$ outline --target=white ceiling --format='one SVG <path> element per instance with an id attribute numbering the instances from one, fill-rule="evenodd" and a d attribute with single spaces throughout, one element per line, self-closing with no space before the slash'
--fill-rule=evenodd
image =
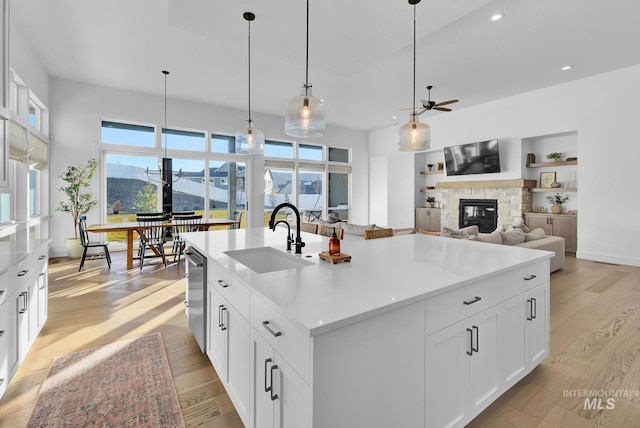
<path id="1" fill-rule="evenodd" d="M 247 110 L 247 24 L 241 14 L 248 9 L 257 15 L 251 26 L 252 64 L 252 111 L 283 116 L 288 97 L 298 95 L 305 78 L 305 0 L 12 0 L 11 7 L 12 19 L 51 76 L 162 96 L 164 90 L 163 69 L 169 70 L 168 97 Z M 489 101 L 640 63 L 640 0 L 424 0 L 417 5 L 417 99 L 426 98 L 426 85 L 433 85 L 432 99 L 439 102 L 457 97 L 461 102 L 449 106 L 457 110 Z M 325 99 L 328 123 L 360 130 L 370 130 L 406 122 L 412 101 L 412 65 L 413 9 L 406 0 L 311 0 L 310 9 L 309 79 L 315 96 Z M 496 11 L 506 16 L 499 22 L 488 21 Z M 450 113 L 427 112 L 421 117 L 428 122 L 429 115 Z M 560 71 L 568 63 L 575 67 L 569 71 Z"/>

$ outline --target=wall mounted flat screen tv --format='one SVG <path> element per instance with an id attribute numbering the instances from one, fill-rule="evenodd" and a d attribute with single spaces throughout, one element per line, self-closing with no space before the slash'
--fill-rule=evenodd
<path id="1" fill-rule="evenodd" d="M 492 173 L 500 173 L 500 164 L 498 139 L 447 147 L 444 148 L 444 154 L 447 176 Z"/>

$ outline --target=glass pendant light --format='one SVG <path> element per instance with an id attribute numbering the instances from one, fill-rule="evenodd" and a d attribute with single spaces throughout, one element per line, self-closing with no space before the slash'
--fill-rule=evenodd
<path id="1" fill-rule="evenodd" d="M 408 3 L 414 6 L 414 15 L 413 24 L 414 28 L 413 43 L 413 106 L 409 122 L 401 126 L 399 130 L 399 138 L 398 149 L 401 151 L 416 151 L 429 149 L 430 145 L 430 126 L 419 121 L 415 106 L 416 55 L 416 6 L 421 0 L 408 0 Z"/>
<path id="2" fill-rule="evenodd" d="M 285 133 L 290 136 L 301 138 L 318 138 L 325 135 L 326 126 L 324 101 L 316 97 L 312 97 L 312 86 L 309 82 L 308 76 L 309 26 L 309 0 L 307 0 L 307 13 L 306 22 L 307 26 L 306 35 L 306 78 L 305 83 L 302 87 L 301 95 L 292 97 L 287 104 L 285 119 Z"/>
<path id="3" fill-rule="evenodd" d="M 264 153 L 265 142 L 264 133 L 258 129 L 254 128 L 254 124 L 251 118 L 251 50 L 250 46 L 251 34 L 250 26 L 256 15 L 250 12 L 244 12 L 243 17 L 248 23 L 248 118 L 246 127 L 236 131 L 235 138 L 235 152 L 241 154 L 247 154 L 251 155 Z"/>

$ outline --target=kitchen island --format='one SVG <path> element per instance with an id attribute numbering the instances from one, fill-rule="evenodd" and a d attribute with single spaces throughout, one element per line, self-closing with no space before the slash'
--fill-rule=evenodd
<path id="1" fill-rule="evenodd" d="M 418 427 L 463 426 L 512 385 L 528 373 L 548 354 L 549 332 L 549 252 L 423 235 L 410 235 L 363 241 L 342 241 L 342 252 L 351 255 L 351 262 L 332 264 L 319 259 L 319 253 L 328 249 L 327 237 L 303 233 L 303 255 L 286 254 L 286 228 L 258 228 L 185 234 L 186 241 L 207 257 L 206 351 L 246 426 L 311 427 Z M 274 256 L 281 268 L 263 263 Z"/>

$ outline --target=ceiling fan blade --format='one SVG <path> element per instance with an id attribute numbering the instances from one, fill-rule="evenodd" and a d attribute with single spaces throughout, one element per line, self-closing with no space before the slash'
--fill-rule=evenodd
<path id="1" fill-rule="evenodd" d="M 443 101 L 445 102 L 440 102 L 434 105 L 437 106 L 441 106 L 450 104 L 458 102 L 460 100 L 454 99 L 453 100 Z"/>
<path id="2" fill-rule="evenodd" d="M 453 111 L 449 108 L 439 107 L 435 107 L 432 109 L 436 110 L 448 112 Z"/>
<path id="3" fill-rule="evenodd" d="M 423 109 L 417 113 L 418 116 L 422 114 L 429 109 L 425 108 Z"/>

